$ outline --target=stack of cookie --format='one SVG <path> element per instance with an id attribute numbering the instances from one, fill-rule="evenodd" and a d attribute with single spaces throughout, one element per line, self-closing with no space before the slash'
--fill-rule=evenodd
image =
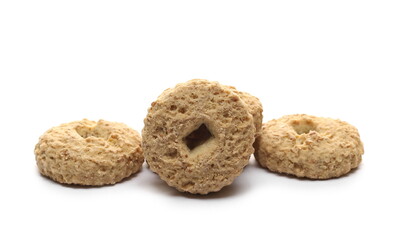
<path id="1" fill-rule="evenodd" d="M 170 89 L 165 90 L 151 106 L 145 119 L 141 137 L 137 132 L 124 124 L 104 121 L 93 122 L 85 119 L 80 121 L 60 125 L 49 130 L 42 136 L 35 148 L 36 161 L 41 174 L 61 183 L 87 185 L 99 185 L 114 184 L 139 171 L 145 158 L 151 170 L 156 173 L 169 185 L 180 191 L 196 194 L 205 194 L 221 190 L 225 186 L 230 185 L 248 163 L 251 155 L 255 152 L 255 156 L 260 165 L 276 172 L 314 179 L 327 179 L 344 175 L 360 164 L 363 151 L 363 146 L 356 128 L 343 121 L 300 114 L 288 116 L 262 124 L 262 105 L 258 98 L 229 86 L 201 79 L 194 79 Z"/>
<path id="2" fill-rule="evenodd" d="M 180 191 L 203 194 L 219 191 L 223 187 L 232 183 L 248 163 L 250 156 L 254 151 L 253 146 L 255 138 L 261 130 L 262 114 L 262 105 L 257 98 L 246 93 L 240 92 L 233 87 L 228 87 L 215 82 L 210 82 L 206 80 L 195 79 L 182 84 L 178 84 L 175 88 L 166 90 L 150 107 L 144 122 L 145 126 L 142 132 L 143 140 L 143 146 L 146 160 L 151 170 L 156 173 L 169 185 L 174 187 Z"/>

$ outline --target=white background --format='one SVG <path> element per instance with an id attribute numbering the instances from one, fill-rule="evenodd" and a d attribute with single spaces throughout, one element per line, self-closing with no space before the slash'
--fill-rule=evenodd
<path id="1" fill-rule="evenodd" d="M 402 206 L 401 187 L 401 121 L 402 39 L 402 1 L 342 1 L 206 1 L 54 1 L 14 1 L 1 0 L 0 5 L 0 79 L 1 129 L 0 142 L 1 156 L 0 239 L 263 239 L 401 239 Z M 148 106 L 164 89 L 194 78 L 204 78 L 235 86 L 259 97 L 264 106 L 264 122 L 286 114 L 301 113 L 343 119 L 359 129 L 366 150 L 361 167 L 343 178 L 324 181 L 301 180 L 271 173 L 257 165 L 253 157 L 242 175 L 230 186 L 218 193 L 202 196 L 183 194 L 169 187 L 146 167 L 132 178 L 113 186 L 86 188 L 63 186 L 40 176 L 36 167 L 33 150 L 39 136 L 52 126 L 84 118 L 124 122 L 140 132 Z"/>

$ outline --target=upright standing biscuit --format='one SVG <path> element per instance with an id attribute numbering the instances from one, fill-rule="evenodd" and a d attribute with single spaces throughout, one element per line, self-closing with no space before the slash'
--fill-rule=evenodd
<path id="1" fill-rule="evenodd" d="M 174 88 L 166 90 L 152 105 L 148 110 L 148 114 L 144 121 L 143 138 L 143 145 L 145 158 L 151 170 L 158 174 L 167 184 L 174 187 L 180 191 L 203 194 L 219 191 L 223 187 L 232 183 L 247 164 L 250 156 L 253 152 L 253 145 L 255 132 L 254 119 L 250 113 L 247 105 L 238 95 L 228 88 L 217 83 L 204 80 L 196 79 L 178 85 Z"/>
<path id="2" fill-rule="evenodd" d="M 250 113 L 252 114 L 256 131 L 256 136 L 257 136 L 261 133 L 263 114 L 262 116 L 263 109 L 262 105 L 259 99 L 256 97 L 246 92 L 242 92 L 237 90 L 235 87 L 231 86 L 227 86 L 227 87 L 241 98 L 246 104 Z"/>

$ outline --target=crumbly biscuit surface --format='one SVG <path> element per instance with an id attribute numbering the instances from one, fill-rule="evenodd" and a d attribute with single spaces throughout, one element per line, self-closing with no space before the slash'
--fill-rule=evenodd
<path id="1" fill-rule="evenodd" d="M 358 166 L 362 160 L 363 146 L 357 129 L 353 126 L 343 121 L 300 114 L 285 116 L 279 119 L 273 120 L 263 124 L 262 133 L 257 139 L 255 145 L 256 149 L 255 156 L 260 165 L 267 168 L 271 171 L 290 174 L 300 177 L 304 177 L 314 179 L 327 179 L 342 176 Z"/>
<path id="2" fill-rule="evenodd" d="M 145 158 L 151 170 L 156 173 L 169 185 L 174 187 L 180 191 L 203 194 L 219 191 L 223 187 L 232 183 L 235 178 L 239 175 L 247 164 L 250 156 L 252 154 L 255 131 L 253 116 L 249 113 L 247 105 L 237 94 L 216 82 L 211 82 L 206 80 L 196 79 L 177 85 L 174 89 L 169 89 L 162 93 L 157 100 L 153 102 L 144 121 L 143 138 L 143 145 Z"/>
<path id="3" fill-rule="evenodd" d="M 131 175 L 139 170 L 144 160 L 141 145 L 141 137 L 136 131 L 121 123 L 110 122 L 102 120 L 96 122 L 85 119 L 84 120 L 67 123 L 50 129 L 41 136 L 35 148 L 36 161 L 41 174 L 61 183 L 98 186 L 99 185 L 114 184 Z"/>
<path id="4" fill-rule="evenodd" d="M 254 123 L 256 130 L 256 137 L 260 134 L 262 126 L 263 114 L 262 116 L 263 109 L 262 105 L 259 99 L 256 97 L 246 92 L 238 91 L 235 87 L 231 86 L 225 86 L 227 87 L 241 98 L 246 104 L 250 113 L 252 114 Z"/>

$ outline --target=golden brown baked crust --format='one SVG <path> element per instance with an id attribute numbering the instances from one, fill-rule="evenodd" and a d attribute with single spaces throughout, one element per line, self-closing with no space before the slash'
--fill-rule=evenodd
<path id="1" fill-rule="evenodd" d="M 47 131 L 40 137 L 39 141 L 35 147 L 35 152 L 37 165 L 41 174 L 61 183 L 98 186 L 99 185 L 114 184 L 138 171 L 141 167 L 144 160 L 141 145 L 141 137 L 136 131 L 121 123 L 110 122 L 102 120 L 96 122 L 85 119 L 78 121 L 62 124 Z"/>
<path id="2" fill-rule="evenodd" d="M 260 134 L 262 125 L 263 114 L 262 116 L 263 109 L 262 105 L 259 99 L 256 97 L 246 92 L 242 92 L 237 90 L 235 87 L 231 86 L 225 86 L 227 87 L 241 98 L 246 104 L 250 113 L 252 114 L 255 127 L 256 127 L 256 137 Z"/>
<path id="3" fill-rule="evenodd" d="M 143 138 L 143 145 L 145 158 L 151 170 L 156 173 L 169 185 L 181 191 L 203 194 L 219 191 L 222 187 L 231 184 L 247 164 L 253 149 L 252 145 L 254 141 L 255 129 L 252 116 L 249 112 L 247 106 L 239 96 L 229 89 L 216 82 L 210 82 L 206 80 L 196 79 L 178 85 L 174 88 L 164 91 L 148 110 L 148 114 L 144 121 Z"/>
<path id="4" fill-rule="evenodd" d="M 255 145 L 256 149 L 255 156 L 261 166 L 266 167 L 270 170 L 275 172 L 291 174 L 300 177 L 304 177 L 314 179 L 327 179 L 342 176 L 360 164 L 364 152 L 362 143 L 357 129 L 353 126 L 343 121 L 300 114 L 288 115 L 276 120 L 272 120 L 263 124 L 262 133 L 257 139 Z"/>

